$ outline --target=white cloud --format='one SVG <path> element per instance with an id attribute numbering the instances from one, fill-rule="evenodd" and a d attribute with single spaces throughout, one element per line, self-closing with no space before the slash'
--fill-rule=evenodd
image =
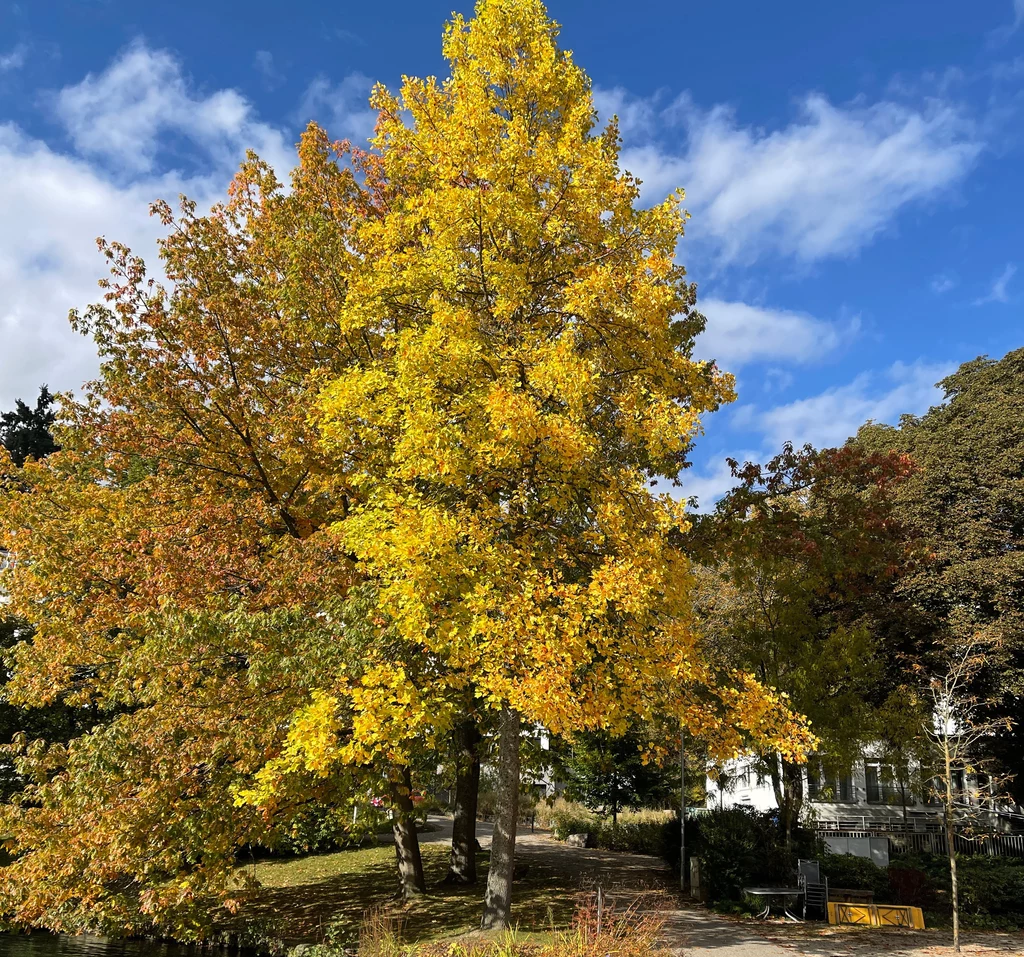
<path id="1" fill-rule="evenodd" d="M 59 92 L 52 100 L 78 154 L 62 154 L 11 124 L 0 125 L 0 244 L 0 334 L 5 347 L 0 353 L 0 407 L 9 408 L 16 397 L 31 399 L 42 382 L 56 390 L 77 389 L 97 371 L 94 344 L 72 332 L 66 318 L 69 308 L 83 306 L 101 297 L 95 281 L 105 274 L 105 264 L 95 248 L 97 235 L 124 242 L 145 258 L 154 273 L 160 273 L 154 240 L 164 231 L 148 212 L 151 201 L 186 193 L 204 209 L 221 196 L 246 147 L 254 146 L 282 173 L 291 167 L 294 155 L 281 132 L 257 120 L 244 97 L 228 89 L 205 96 L 193 92 L 174 56 L 136 42 L 105 70 Z M 185 158 L 199 171 L 188 175 L 167 170 Z M 173 162 L 168 161 L 168 133 L 182 141 Z"/>
<path id="2" fill-rule="evenodd" d="M 770 368 L 766 370 L 763 386 L 764 392 L 779 392 L 783 391 L 793 384 L 795 378 L 792 372 L 779 368 Z"/>
<path id="3" fill-rule="evenodd" d="M 723 457 L 719 457 L 700 469 L 692 468 L 684 471 L 680 479 L 681 488 L 673 490 L 673 494 L 679 499 L 688 499 L 692 497 L 697 499 L 697 507 L 692 511 L 705 513 L 712 510 L 716 502 L 737 483 Z M 757 453 L 749 451 L 732 456 L 742 463 L 749 460 L 757 461 L 759 457 Z"/>
<path id="4" fill-rule="evenodd" d="M 234 89 L 219 90 L 205 96 L 193 90 L 178 60 L 167 51 L 151 49 L 139 40 L 126 49 L 100 75 L 89 74 L 78 84 L 64 88 L 55 97 L 55 108 L 79 154 L 99 158 L 121 171 L 133 175 L 151 173 L 158 158 L 163 169 L 173 165 L 185 155 L 174 148 L 181 139 L 207 163 L 234 165 L 243 158 L 245 149 L 252 148 L 279 170 L 288 170 L 292 152 L 283 132 L 257 120 L 250 102 Z"/>
<path id="5" fill-rule="evenodd" d="M 834 387 L 816 395 L 762 411 L 750 405 L 737 407 L 733 420 L 734 425 L 759 430 L 764 434 L 765 448 L 778 450 L 787 440 L 798 446 L 808 442 L 820 448 L 841 444 L 868 420 L 895 424 L 903 413 L 920 414 L 941 400 L 942 394 L 935 384 L 955 370 L 954 364 L 919 362 L 911 364 L 897 362 L 882 372 L 864 372 L 846 385 Z"/>
<path id="6" fill-rule="evenodd" d="M 372 135 L 378 114 L 367 106 L 373 81 L 363 74 L 353 73 L 342 79 L 339 83 L 333 84 L 324 76 L 316 77 L 306 90 L 295 116 L 297 123 L 304 127 L 311 121 L 317 121 L 333 137 L 350 139 L 357 144 L 363 144 Z"/>
<path id="7" fill-rule="evenodd" d="M 1000 275 L 996 278 L 987 294 L 973 301 L 973 305 L 978 306 L 990 303 L 1007 303 L 1009 299 L 1008 287 L 1011 280 L 1017 271 L 1017 266 L 1009 262 Z"/>
<path id="8" fill-rule="evenodd" d="M 107 272 L 95 245 L 97 235 L 123 242 L 145 258 L 153 274 L 160 275 L 155 242 L 165 231 L 148 213 L 150 203 L 159 197 L 173 202 L 183 192 L 203 209 L 220 200 L 247 147 L 256 149 L 283 177 L 295 163 L 292 135 L 261 121 L 246 98 L 234 90 L 197 91 L 174 56 L 138 41 L 120 54 L 106 69 L 56 93 L 50 100 L 68 132 L 73 150 L 64 154 L 13 125 L 0 123 L 0 338 L 0 410 L 12 407 L 15 398 L 31 399 L 44 381 L 54 390 L 77 389 L 97 372 L 98 363 L 92 342 L 72 332 L 66 318 L 69 308 L 84 306 L 101 298 L 95 282 Z"/>
<path id="9" fill-rule="evenodd" d="M 77 388 L 96 372 L 97 360 L 92 343 L 72 332 L 66 318 L 69 309 L 99 299 L 95 281 L 104 274 L 104 262 L 96 251 L 95 238 L 102 234 L 125 242 L 155 264 L 154 242 L 160 225 L 148 217 L 148 203 L 161 196 L 172 199 L 183 189 L 204 200 L 210 196 L 209 184 L 197 181 L 186 182 L 174 177 L 156 177 L 126 186 L 117 185 L 82 159 L 59 154 L 10 125 L 0 125 L 0 206 L 5 212 L 0 229 L 0 398 L 0 408 L 11 408 L 14 398 L 32 399 L 39 385 L 45 382 L 54 390 Z"/>
<path id="10" fill-rule="evenodd" d="M 1012 0 L 1012 8 L 1013 18 L 1011 22 L 997 27 L 989 33 L 989 38 L 990 45 L 997 46 L 1007 41 L 1018 29 L 1024 21 L 1024 0 Z"/>
<path id="11" fill-rule="evenodd" d="M 655 109 L 657 99 L 638 100 L 618 89 L 600 92 L 599 104 L 629 116 L 629 129 L 639 137 L 659 135 L 676 123 L 685 131 L 685 144 L 674 150 L 660 139 L 624 149 L 621 164 L 644 180 L 644 197 L 654 200 L 683 185 L 694 216 L 690 234 L 713 242 L 721 260 L 749 263 L 769 252 L 793 257 L 803 262 L 854 254 L 890 225 L 905 206 L 934 199 L 957 184 L 972 167 L 983 145 L 965 116 L 953 104 L 933 99 L 917 109 L 891 101 L 837 106 L 818 93 L 804 97 L 797 117 L 785 127 L 769 130 L 741 125 L 731 108 L 721 105 L 702 112 L 685 94 L 663 109 Z"/>
<path id="12" fill-rule="evenodd" d="M 942 273 L 937 275 L 931 280 L 930 287 L 935 294 L 942 294 L 951 290 L 957 286 L 957 280 L 947 273 Z"/>
<path id="13" fill-rule="evenodd" d="M 336 39 L 359 46 L 366 46 L 366 41 L 360 34 L 344 29 L 337 28 L 329 32 L 328 37 L 331 39 Z"/>
<path id="14" fill-rule="evenodd" d="M 804 363 L 820 359 L 854 336 L 860 327 L 856 318 L 844 324 L 824 321 L 803 313 L 713 299 L 703 299 L 698 307 L 708 320 L 706 330 L 698 338 L 695 352 L 699 357 L 714 358 L 726 370 L 756 361 L 790 361 Z"/>
<path id="15" fill-rule="evenodd" d="M 606 122 L 615 114 L 619 120 L 619 131 L 624 136 L 650 133 L 654 131 L 658 117 L 657 98 L 647 99 L 632 96 L 625 88 L 618 86 L 613 88 L 594 87 L 593 95 L 594 105 L 600 117 Z"/>
<path id="16" fill-rule="evenodd" d="M 273 90 L 284 82 L 286 76 L 277 68 L 272 52 L 265 50 L 258 50 L 254 57 L 254 68 L 261 74 L 265 87 Z"/>
<path id="17" fill-rule="evenodd" d="M 0 53 L 0 73 L 16 70 L 21 68 L 26 63 L 28 50 L 24 44 L 19 44 L 6 53 Z"/>
<path id="18" fill-rule="evenodd" d="M 137 42 L 117 57 L 107 69 L 59 92 L 52 100 L 76 152 L 62 153 L 11 124 L 0 123 L 0 286 L 0 408 L 11 408 L 15 398 L 31 399 L 44 381 L 54 390 L 76 389 L 96 373 L 98 364 L 92 342 L 72 332 L 66 318 L 69 308 L 81 307 L 101 297 L 95 282 L 107 273 L 104 261 L 95 248 L 95 238 L 101 235 L 123 242 L 145 258 L 153 273 L 160 274 L 155 241 L 165 230 L 148 214 L 149 204 L 160 197 L 173 202 L 180 192 L 191 196 L 202 210 L 223 197 L 227 185 L 247 147 L 253 147 L 284 176 L 296 160 L 287 135 L 260 121 L 244 97 L 232 90 L 197 93 L 172 55 Z"/>

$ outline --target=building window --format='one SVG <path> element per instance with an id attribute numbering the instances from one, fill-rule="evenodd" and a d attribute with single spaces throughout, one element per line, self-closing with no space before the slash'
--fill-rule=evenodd
<path id="1" fill-rule="evenodd" d="M 968 797 L 966 790 L 965 774 L 962 769 L 954 769 L 952 772 L 952 787 L 954 795 L 954 801 L 958 803 L 967 803 Z"/>
<path id="2" fill-rule="evenodd" d="M 954 805 L 972 804 L 971 794 L 967 786 L 967 779 L 963 769 L 953 769 L 951 773 L 952 797 Z M 940 776 L 935 776 L 929 781 L 926 790 L 926 804 L 933 806 L 941 806 L 946 800 L 946 785 L 944 779 Z M 983 803 L 986 796 L 985 791 L 981 789 L 981 779 L 979 775 L 979 800 Z M 984 788 L 988 788 L 988 781 L 986 777 Z"/>
<path id="3" fill-rule="evenodd" d="M 847 803 L 854 801 L 852 775 L 848 773 L 838 775 L 836 789 L 837 801 Z"/>
<path id="4" fill-rule="evenodd" d="M 901 792 L 895 781 L 895 777 L 892 767 L 880 762 L 865 762 L 865 782 L 867 802 L 871 804 L 880 804 L 893 805 L 901 803 Z"/>
<path id="5" fill-rule="evenodd" d="M 820 760 L 812 759 L 807 766 L 808 796 L 810 801 L 841 803 L 848 803 L 854 801 L 852 777 L 849 773 L 837 774 L 829 774 L 825 772 Z"/>

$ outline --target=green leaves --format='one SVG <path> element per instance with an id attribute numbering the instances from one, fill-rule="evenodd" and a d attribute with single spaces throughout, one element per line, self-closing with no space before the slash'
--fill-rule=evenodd
<path id="1" fill-rule="evenodd" d="M 905 417 L 898 429 L 871 424 L 862 428 L 855 442 L 861 449 L 894 450 L 912 456 L 919 467 L 897 494 L 897 518 L 923 540 L 930 553 L 910 571 L 899 590 L 918 610 L 915 629 L 904 634 L 899 650 L 925 663 L 942 658 L 944 649 L 979 637 L 986 646 L 987 665 L 973 681 L 973 692 L 988 702 L 986 717 L 1014 719 L 1017 729 L 999 733 L 992 744 L 1005 769 L 1016 776 L 1015 793 L 1024 796 L 1024 766 L 1021 736 L 1024 732 L 1020 703 L 1024 694 L 1024 350 L 1018 349 L 995 361 L 984 356 L 967 363 L 942 382 L 946 400 L 921 417 Z"/>

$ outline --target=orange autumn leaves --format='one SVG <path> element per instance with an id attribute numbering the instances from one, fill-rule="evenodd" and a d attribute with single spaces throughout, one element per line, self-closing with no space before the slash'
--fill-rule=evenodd
<path id="1" fill-rule="evenodd" d="M 350 508 L 350 491 L 320 451 L 306 412 L 317 389 L 314 379 L 355 359 L 331 323 L 339 292 L 323 261 L 344 259 L 354 186 L 321 132 L 305 136 L 290 192 L 281 189 L 267 168 L 253 158 L 238 172 L 227 203 L 202 217 L 186 202 L 178 218 L 157 206 L 170 231 L 161 251 L 169 287 L 149 283 L 142 263 L 121 247 L 107 246 L 111 268 L 106 302 L 73 319 L 97 341 L 104 368 L 85 401 L 66 404 L 58 457 L 7 473 L 0 515 L 9 564 L 3 584 L 7 611 L 26 619 L 36 632 L 18 651 L 17 674 L 7 689 L 14 701 L 31 705 L 61 697 L 93 714 L 97 730 L 61 748 L 28 751 L 20 760 L 29 785 L 23 802 L 4 810 L 4 828 L 18 859 L 2 873 L 3 911 L 29 922 L 71 931 L 88 923 L 120 932 L 163 928 L 187 935 L 202 934 L 203 896 L 226 887 L 239 845 L 273 839 L 274 827 L 284 822 L 295 795 L 279 795 L 276 816 L 232 806 L 231 793 L 279 754 L 289 719 L 358 658 L 367 614 L 350 614 L 361 593 L 358 569 L 330 528 Z M 343 800 L 348 778 L 336 773 L 330 798 Z"/>
<path id="2" fill-rule="evenodd" d="M 692 579 L 679 534 L 688 522 L 676 499 L 651 491 L 652 479 L 677 479 L 702 415 L 732 398 L 732 379 L 690 353 L 703 321 L 676 255 L 686 216 L 680 192 L 650 208 L 639 208 L 639 182 L 620 168 L 617 129 L 596 130 L 589 78 L 557 44 L 557 29 L 537 0 L 482 0 L 472 22 L 456 17 L 444 33 L 449 79 L 407 79 L 399 95 L 376 88 L 377 129 L 369 152 L 350 151 L 313 126 L 305 133 L 288 190 L 254 157 L 243 165 L 224 204 L 205 216 L 155 207 L 170 232 L 162 248 L 167 287 L 149 281 L 141 261 L 112 244 L 106 302 L 73 319 L 98 342 L 104 369 L 85 403 L 68 405 L 60 453 L 11 480 L 2 511 L 11 608 L 35 624 L 37 640 L 20 652 L 15 692 L 26 703 L 64 695 L 108 709 L 126 755 L 115 777 L 125 796 L 87 818 L 108 847 L 126 848 L 107 869 L 103 848 L 91 844 L 59 890 L 42 897 L 30 879 L 61 859 L 48 827 L 90 807 L 79 783 L 104 763 L 99 737 L 48 760 L 29 805 L 10 816 L 21 858 L 7 879 L 7 902 L 23 914 L 72 913 L 84 898 L 121 919 L 143 901 L 96 890 L 97 874 L 125 873 L 146 890 L 149 912 L 166 914 L 226 878 L 230 848 L 253 838 L 288 803 L 292 777 L 354 790 L 361 774 L 404 762 L 448 730 L 467 693 L 563 734 L 670 713 L 723 754 L 750 743 L 798 755 L 811 744 L 808 730 L 776 693 L 710 659 L 697 637 L 691 604 Z M 157 868 L 147 869 L 138 831 L 144 821 L 166 833 Z M 170 800 L 177 748 L 183 748 L 190 817 Z M 208 763 L 184 746 L 195 729 L 217 760 Z M 189 841 L 200 848 L 191 858 L 175 859 L 172 848 Z M 133 775 L 152 785 L 132 791 Z"/>

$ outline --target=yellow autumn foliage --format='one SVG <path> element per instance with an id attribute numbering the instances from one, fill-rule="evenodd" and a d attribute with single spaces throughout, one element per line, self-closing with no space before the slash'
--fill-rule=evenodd
<path id="1" fill-rule="evenodd" d="M 677 480 L 702 415 L 732 398 L 732 377 L 690 355 L 703 321 L 677 255 L 685 219 L 680 190 L 648 209 L 640 205 L 639 181 L 620 167 L 616 124 L 598 130 L 589 79 L 557 42 L 558 30 L 538 0 L 481 0 L 471 22 L 457 15 L 446 29 L 443 50 L 452 71 L 447 80 L 406 78 L 398 95 L 378 85 L 371 98 L 380 120 L 362 169 L 374 209 L 352 234 L 356 259 L 338 320 L 348 335 L 368 343 L 368 358 L 327 383 L 314 415 L 325 455 L 351 460 L 361 503 L 334 528 L 377 588 L 380 606 L 408 651 L 435 663 L 435 687 L 468 688 L 491 708 L 506 706 L 560 734 L 595 727 L 622 729 L 631 718 L 669 709 L 725 752 L 754 734 L 798 753 L 809 738 L 778 697 L 747 676 L 722 673 L 699 648 L 692 622 L 690 572 L 679 542 L 688 520 L 677 500 L 651 486 Z M 349 694 L 352 710 L 365 716 L 347 755 L 366 759 L 368 742 L 384 743 L 399 725 L 445 721 L 440 695 L 396 695 L 394 668 L 383 658 Z"/>

